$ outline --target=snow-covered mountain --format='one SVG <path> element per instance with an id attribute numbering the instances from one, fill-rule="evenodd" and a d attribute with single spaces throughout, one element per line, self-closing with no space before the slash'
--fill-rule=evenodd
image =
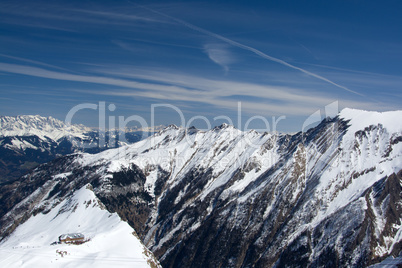
<path id="1" fill-rule="evenodd" d="M 2 243 L 0 251 L 0 263 L 1 267 L 92 267 L 161 267 L 153 255 L 141 242 L 134 230 L 115 213 L 109 213 L 95 196 L 89 184 L 76 191 L 68 198 L 59 203 L 48 202 L 47 213 L 39 213 L 31 217 L 23 224 L 17 227 L 12 236 Z M 87 242 L 79 245 L 58 243 L 60 234 L 79 232 L 84 235 Z M 38 191 L 36 194 L 41 195 Z"/>
<path id="2" fill-rule="evenodd" d="M 144 132 L 135 130 L 123 133 L 115 131 L 108 131 L 100 134 L 96 130 L 80 125 L 66 125 L 63 121 L 50 117 L 44 117 L 37 115 L 22 115 L 20 116 L 0 116 L 0 182 L 15 179 L 26 173 L 28 171 L 39 164 L 53 160 L 57 156 L 64 155 L 80 151 L 93 153 L 97 153 L 103 150 L 129 144 L 138 141 L 142 138 Z M 105 146 L 98 146 L 100 135 L 105 141 Z M 119 141 L 120 136 L 124 134 L 125 142 Z"/>
<path id="3" fill-rule="evenodd" d="M 91 128 L 86 127 L 82 125 L 74 125 L 68 126 L 63 122 L 57 119 L 50 117 L 44 117 L 37 115 L 22 115 L 18 116 L 0 116 L 0 137 L 21 136 L 36 136 L 43 140 L 49 139 L 56 141 L 66 136 L 70 135 L 84 139 L 87 136 L 84 134 L 93 131 Z"/>
<path id="4" fill-rule="evenodd" d="M 89 188 L 110 213 L 115 213 L 135 229 L 141 240 L 155 255 L 164 267 L 362 267 L 381 262 L 391 256 L 397 257 L 402 251 L 402 125 L 402 111 L 380 113 L 346 109 L 333 119 L 328 118 L 307 132 L 291 135 L 250 132 L 243 132 L 225 124 L 205 132 L 193 128 L 187 129 L 171 126 L 146 139 L 134 144 L 93 154 L 80 153 L 64 157 L 40 166 L 17 182 L 0 186 L 0 232 L 2 237 L 1 248 L 18 237 L 18 229 L 31 230 L 35 227 L 26 227 L 32 218 L 49 214 L 85 187 Z"/>

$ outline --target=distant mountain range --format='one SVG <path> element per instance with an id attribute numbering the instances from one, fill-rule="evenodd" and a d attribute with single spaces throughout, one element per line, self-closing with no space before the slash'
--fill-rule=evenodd
<path id="1" fill-rule="evenodd" d="M 27 245 L 36 247 L 37 264 L 46 259 L 46 253 L 55 250 L 49 243 L 60 232 L 84 232 L 90 234 L 93 240 L 114 234 L 114 223 L 98 220 L 82 217 L 89 200 L 95 200 L 96 206 L 128 223 L 144 245 L 148 248 L 164 267 L 364 267 L 380 263 L 397 266 L 402 259 L 402 111 L 381 113 L 344 109 L 337 117 L 325 119 L 317 126 L 303 133 L 289 134 L 260 133 L 253 131 L 244 132 L 225 124 L 208 131 L 181 128 L 172 125 L 139 142 L 94 154 L 80 152 L 62 157 L 41 165 L 17 181 L 0 185 L 0 245 L 7 253 L 0 251 L 0 266 L 9 265 L 7 259 L 18 260 L 18 256 L 34 251 L 22 248 Z M 81 245 L 73 249 L 72 256 L 84 255 L 87 259 L 92 255 Z M 115 239 L 127 239 L 126 235 L 116 232 Z M 64 228 L 54 223 L 63 220 Z M 37 228 L 39 223 L 50 228 Z M 91 220 L 91 229 L 84 223 Z M 92 252 L 95 261 L 100 256 Z"/>
<path id="2" fill-rule="evenodd" d="M 147 137 L 155 133 L 150 129 L 128 129 L 123 132 L 114 130 L 101 133 L 101 137 L 106 141 L 104 146 L 98 146 L 99 140 L 99 131 L 80 125 L 75 125 L 67 126 L 63 121 L 50 117 L 44 117 L 36 115 L 23 115 L 19 116 L 0 116 L 0 182 L 13 180 L 18 178 L 39 164 L 48 162 L 59 156 L 79 152 L 97 153 L 106 149 L 113 148 L 139 141 L 143 136 Z M 120 134 L 125 136 L 125 142 L 119 141 Z M 113 143 L 108 141 L 113 139 Z"/>

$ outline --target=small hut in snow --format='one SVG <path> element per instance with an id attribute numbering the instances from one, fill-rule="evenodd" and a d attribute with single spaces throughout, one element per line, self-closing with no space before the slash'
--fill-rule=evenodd
<path id="1" fill-rule="evenodd" d="M 59 236 L 59 242 L 64 243 L 76 244 L 80 244 L 84 242 L 85 237 L 83 234 L 79 233 L 70 233 L 68 234 L 63 234 Z"/>

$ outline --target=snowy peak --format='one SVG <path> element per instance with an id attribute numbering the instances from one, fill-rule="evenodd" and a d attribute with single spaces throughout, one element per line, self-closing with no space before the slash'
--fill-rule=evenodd
<path id="1" fill-rule="evenodd" d="M 82 125 L 76 125 L 68 126 L 63 122 L 59 120 L 52 117 L 44 117 L 37 115 L 21 115 L 17 116 L 0 116 L 0 137 L 13 136 L 37 136 L 43 139 L 47 138 L 46 137 L 56 141 L 64 136 L 71 135 L 79 137 L 83 137 L 83 134 L 91 131 L 91 129 Z"/>
<path id="2" fill-rule="evenodd" d="M 214 129 L 218 130 L 220 129 L 224 129 L 233 128 L 235 127 L 226 123 L 224 123 L 220 125 L 215 127 Z"/>
<path id="3" fill-rule="evenodd" d="M 36 115 L 22 115 L 13 117 L 9 116 L 0 116 L 0 182 L 14 180 L 25 174 L 25 173 L 39 164 L 53 160 L 55 157 L 81 151 L 92 153 L 96 153 L 104 150 L 108 148 L 114 148 L 136 142 L 144 138 L 149 136 L 150 132 L 144 132 L 141 130 L 130 130 L 119 131 L 115 130 L 101 131 L 93 130 L 82 125 L 68 125 L 61 121 L 50 117 L 44 117 Z"/>
<path id="4" fill-rule="evenodd" d="M 63 155 L 75 152 L 83 149 L 85 144 L 96 145 L 96 133 L 90 131 L 92 129 L 79 125 L 68 126 L 63 122 L 51 117 L 44 117 L 37 115 L 22 115 L 18 116 L 0 116 L 0 182 L 17 179 L 22 175 L 39 164 L 50 161 L 59 155 Z"/>
<path id="5" fill-rule="evenodd" d="M 402 115 L 402 111 L 376 112 L 345 108 L 340 112 L 339 117 L 344 120 L 349 121 L 350 128 L 349 126 L 348 132 L 352 135 L 359 130 L 363 130 L 368 127 L 381 125 L 384 128 L 390 133 L 398 133 L 402 132 L 402 126 L 401 121 Z"/>
<path id="6" fill-rule="evenodd" d="M 160 267 L 153 255 L 140 241 L 134 230 L 115 213 L 109 213 L 93 192 L 91 185 L 85 185 L 63 200 L 52 198 L 37 203 L 34 207 L 47 212 L 34 215 L 16 229 L 12 235 L 1 242 L 0 261 L 2 267 L 45 267 L 51 264 L 61 267 L 81 266 L 110 267 L 110 265 L 117 266 L 135 265 L 135 267 Z M 59 238 L 68 233 L 78 233 L 84 236 L 83 242 L 76 245 L 61 243 Z M 60 174 L 59 178 L 67 176 L 64 174 Z"/>

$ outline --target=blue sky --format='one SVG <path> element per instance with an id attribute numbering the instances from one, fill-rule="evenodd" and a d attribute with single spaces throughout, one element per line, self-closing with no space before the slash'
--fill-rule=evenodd
<path id="1" fill-rule="evenodd" d="M 277 124 L 277 130 L 287 132 L 300 130 L 306 118 L 317 110 L 323 110 L 326 105 L 338 101 L 339 109 L 346 107 L 381 111 L 401 109 L 402 63 L 402 17 L 400 13 L 402 6 L 398 1 L 368 1 L 350 0 L 344 1 L 148 1 L 0 1 L 0 115 L 39 114 L 64 120 L 67 114 L 74 106 L 85 103 L 116 105 L 114 111 L 107 110 L 107 116 L 141 116 L 151 125 L 151 108 L 153 104 L 169 104 L 170 106 L 155 108 L 154 124 L 183 124 L 175 107 L 183 113 L 186 122 L 201 128 L 207 127 L 206 119 L 213 126 L 230 121 L 242 130 L 249 119 L 249 127 L 265 129 L 262 118 L 267 120 L 272 128 L 272 117 L 287 116 Z M 76 113 L 72 122 L 94 126 L 98 125 L 98 111 L 87 109 Z"/>

